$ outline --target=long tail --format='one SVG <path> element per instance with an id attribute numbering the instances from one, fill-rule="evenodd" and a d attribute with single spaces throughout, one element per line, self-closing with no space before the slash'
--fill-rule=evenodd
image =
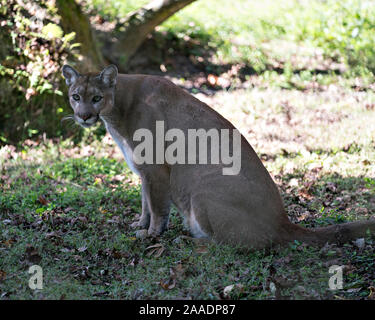
<path id="1" fill-rule="evenodd" d="M 324 245 L 326 242 L 333 243 L 343 243 L 360 238 L 366 237 L 369 231 L 371 235 L 375 235 L 375 219 L 370 220 L 351 222 L 334 225 L 326 227 L 317 228 L 309 229 L 305 228 L 292 224 L 289 227 L 288 234 L 289 234 L 286 238 L 282 239 L 288 241 L 288 242 L 296 240 L 307 243 L 312 244 Z"/>

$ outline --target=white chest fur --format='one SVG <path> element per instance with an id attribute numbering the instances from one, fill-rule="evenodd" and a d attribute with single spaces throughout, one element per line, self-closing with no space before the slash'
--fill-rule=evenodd
<path id="1" fill-rule="evenodd" d="M 125 158 L 125 160 L 128 166 L 132 171 L 138 175 L 140 175 L 138 171 L 135 167 L 133 160 L 133 152 L 129 145 L 126 141 L 118 132 L 118 131 L 109 126 L 105 123 L 108 131 L 111 135 L 114 140 L 121 150 Z"/>

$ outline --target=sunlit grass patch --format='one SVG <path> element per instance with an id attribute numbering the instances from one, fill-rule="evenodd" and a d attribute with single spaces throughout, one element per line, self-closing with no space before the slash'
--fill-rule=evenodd
<path id="1" fill-rule="evenodd" d="M 372 30 L 374 11 L 371 1 L 348 0 L 342 1 L 306 1 L 288 0 L 278 1 L 268 0 L 260 2 L 243 0 L 231 2 L 220 0 L 210 0 L 206 1 L 196 1 L 174 15 L 158 27 L 157 31 L 167 36 L 177 37 L 182 43 L 192 39 L 200 45 L 193 47 L 189 54 L 199 57 L 211 51 L 213 62 L 217 64 L 234 63 L 245 63 L 252 67 L 255 72 L 260 73 L 273 69 L 281 71 L 289 79 L 297 71 L 299 77 L 306 80 L 317 72 L 330 73 L 342 73 L 349 77 L 358 76 L 365 78 L 373 78 L 374 64 L 374 41 L 372 35 Z M 87 2 L 89 6 L 108 19 L 122 19 L 130 12 L 144 5 L 146 1 L 112 1 L 95 0 Z M 282 86 L 289 86 L 291 82 L 283 82 Z"/>

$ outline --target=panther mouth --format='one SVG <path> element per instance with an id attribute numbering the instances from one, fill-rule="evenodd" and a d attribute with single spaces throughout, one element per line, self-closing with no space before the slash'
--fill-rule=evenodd
<path id="1" fill-rule="evenodd" d="M 95 118 L 91 118 L 87 120 L 90 122 L 84 121 L 77 121 L 82 127 L 87 128 L 91 127 L 92 126 L 97 123 L 97 122 L 99 119 L 99 115 L 97 114 Z"/>

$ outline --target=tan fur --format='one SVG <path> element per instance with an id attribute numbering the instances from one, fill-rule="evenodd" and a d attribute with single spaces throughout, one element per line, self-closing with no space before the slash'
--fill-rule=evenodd
<path id="1" fill-rule="evenodd" d="M 208 106 L 167 80 L 157 76 L 117 74 L 117 69 L 113 66 L 108 67 L 98 76 L 81 76 L 70 67 L 64 66 L 63 73 L 69 85 L 69 96 L 78 90 L 87 99 L 79 104 L 70 99 L 76 115 L 81 112 L 96 114 L 104 121 L 106 128 L 123 150 L 129 165 L 140 176 L 142 183 L 142 216 L 133 226 L 148 230 L 149 235 L 158 235 L 166 229 L 171 203 L 175 204 L 178 209 L 185 217 L 194 234 L 199 237 L 208 237 L 217 241 L 254 248 L 263 248 L 275 244 L 285 244 L 294 240 L 323 244 L 328 241 L 343 242 L 365 235 L 367 229 L 375 231 L 375 220 L 351 223 L 311 230 L 305 229 L 291 223 L 287 216 L 277 187 L 266 169 L 246 139 L 241 136 L 241 172 L 237 175 L 222 175 L 223 165 L 185 164 L 151 164 L 137 165 L 131 162 L 131 153 L 136 145 L 132 138 L 136 129 L 147 128 L 154 133 L 156 120 L 164 120 L 166 129 L 175 128 L 182 129 L 186 135 L 187 129 L 234 129 L 233 125 Z M 103 100 L 99 107 L 93 107 L 89 102 L 94 91 L 102 94 Z"/>

